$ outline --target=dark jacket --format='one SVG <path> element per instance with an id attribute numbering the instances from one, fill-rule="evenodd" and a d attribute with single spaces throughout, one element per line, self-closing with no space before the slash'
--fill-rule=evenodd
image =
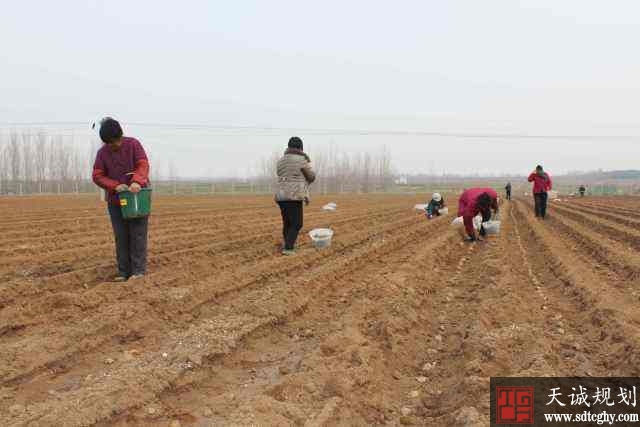
<path id="1" fill-rule="evenodd" d="M 438 214 L 437 213 L 438 210 L 445 207 L 445 202 L 443 197 L 439 202 L 436 201 L 432 199 L 431 200 L 428 204 L 426 211 L 428 215 Z"/>

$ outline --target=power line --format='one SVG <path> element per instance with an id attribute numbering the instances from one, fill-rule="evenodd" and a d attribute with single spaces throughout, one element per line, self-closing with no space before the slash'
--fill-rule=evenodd
<path id="1" fill-rule="evenodd" d="M 385 136 L 408 137 L 429 137 L 467 139 L 526 139 L 530 140 L 539 139 L 570 140 L 640 140 L 640 135 L 568 134 L 539 134 L 522 132 L 504 133 L 480 132 L 443 132 L 435 131 L 401 130 L 350 129 L 328 128 L 280 127 L 256 126 L 189 124 L 154 123 L 150 122 L 128 122 L 127 125 L 132 126 L 153 128 L 174 134 L 199 131 L 218 136 L 238 136 L 242 135 L 255 136 L 273 136 L 297 134 L 319 136 Z M 86 122 L 23 122 L 0 124 L 0 126 L 12 130 L 17 126 L 23 127 L 34 126 L 79 126 L 77 127 L 59 129 L 66 132 L 65 136 L 77 135 L 74 131 L 83 132 L 83 127 L 87 126 L 86 133 L 92 133 Z M 38 134 L 31 132 L 30 136 Z"/>

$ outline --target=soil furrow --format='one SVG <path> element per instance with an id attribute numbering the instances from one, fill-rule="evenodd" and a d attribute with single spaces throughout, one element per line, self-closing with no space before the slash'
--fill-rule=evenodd
<path id="1" fill-rule="evenodd" d="M 4 344 L 7 354 L 15 355 L 11 363 L 0 370 L 4 383 L 22 382 L 41 372 L 43 368 L 87 349 L 103 345 L 112 335 L 117 333 L 122 319 L 126 319 L 129 324 L 134 323 L 136 314 L 147 314 L 137 329 L 141 330 L 148 329 L 154 322 L 162 324 L 164 313 L 179 311 L 187 322 L 196 315 L 200 307 L 226 293 L 251 286 L 263 284 L 265 280 L 275 280 L 297 269 L 302 265 L 311 266 L 313 261 L 319 261 L 355 247 L 377 241 L 384 236 L 379 233 L 389 232 L 391 236 L 404 230 L 421 226 L 414 218 L 387 225 L 377 232 L 362 236 L 346 237 L 346 245 L 336 244 L 335 248 L 292 261 L 278 257 L 258 267 L 240 271 L 232 271 L 213 280 L 206 280 L 190 287 L 187 294 L 178 299 L 171 297 L 171 291 L 156 287 L 141 299 L 143 291 L 139 287 L 122 289 L 122 291 L 131 293 L 131 297 L 140 300 L 137 304 L 128 303 L 120 291 L 118 296 L 106 295 L 107 300 L 103 301 L 94 297 L 88 303 L 85 298 L 72 298 L 73 303 L 65 302 L 71 310 L 78 313 L 78 320 L 87 325 L 81 329 L 72 325 L 78 322 L 71 322 L 70 314 L 64 312 L 60 320 L 65 323 L 59 327 L 55 322 L 48 324 L 46 328 L 39 328 L 40 335 L 32 337 L 23 333 Z M 29 346 L 44 346 L 48 349 L 46 359 L 36 366 L 31 362 L 32 368 L 27 368 L 18 354 L 29 354 Z M 11 372 L 22 372 L 18 377 L 7 376 Z M 84 312 L 89 309 L 94 309 L 91 315 L 87 318 Z M 103 333 L 107 326 L 111 335 Z"/>
<path id="2" fill-rule="evenodd" d="M 233 262 L 233 256 L 243 257 L 243 252 L 255 250 L 261 252 L 271 249 L 270 253 L 279 240 L 279 233 L 272 227 L 266 227 L 260 235 L 254 230 L 242 229 L 236 234 L 243 237 L 233 240 L 234 235 L 229 235 L 221 242 L 216 242 L 185 249 L 171 250 L 166 248 L 164 253 L 155 256 L 151 251 L 148 262 L 150 269 L 171 265 L 175 267 L 170 276 L 180 274 L 181 270 L 192 270 L 200 266 L 207 266 L 216 261 L 212 256 L 220 256 L 224 258 L 224 262 Z M 0 291 L 0 307 L 4 307 L 15 302 L 15 295 L 32 295 L 50 291 L 61 292 L 81 287 L 90 288 L 112 278 L 114 269 L 111 262 L 93 267 L 88 267 L 64 273 L 59 273 L 45 278 L 21 280 L 6 284 Z M 335 217 L 331 219 L 332 227 L 339 231 L 351 232 L 355 229 L 360 229 L 384 217 L 390 213 L 396 214 L 396 210 L 383 210 L 374 214 L 347 218 Z M 150 275 L 167 279 L 166 273 L 157 272 Z M 326 220 L 321 217 L 319 226 L 326 224 Z M 303 242 L 305 237 L 300 237 Z"/>
<path id="3" fill-rule="evenodd" d="M 224 307 L 241 307 L 246 305 L 247 297 L 244 293 L 235 297 L 231 295 L 226 303 L 217 306 L 215 317 L 200 319 L 185 330 L 172 334 L 173 336 L 161 343 L 158 349 L 169 349 L 171 355 L 166 358 L 154 351 L 132 361 L 116 362 L 110 370 L 110 376 L 93 380 L 79 389 L 58 394 L 58 402 L 53 406 L 47 402 L 34 403 L 28 406 L 26 412 L 10 422 L 23 422 L 36 421 L 46 426 L 53 421 L 64 422 L 70 416 L 68 410 L 73 406 L 77 412 L 72 416 L 82 424 L 90 424 L 102 419 L 111 417 L 114 411 L 139 405 L 160 393 L 172 382 L 206 359 L 231 352 L 245 336 L 260 327 L 271 324 L 303 309 L 312 299 L 310 294 L 332 278 L 355 269 L 364 267 L 369 259 L 379 257 L 421 238 L 425 229 L 414 222 L 409 230 L 401 229 L 384 239 L 369 239 L 367 244 L 353 247 L 332 263 L 308 270 L 295 280 L 281 282 L 276 292 L 270 287 L 254 288 L 250 301 L 263 301 L 256 305 L 267 309 L 258 313 L 230 314 Z M 103 396 L 107 393 L 111 395 L 129 396 L 128 400 L 118 397 L 105 406 L 103 400 L 96 400 L 97 396 Z M 92 395 L 77 406 L 77 398 Z M 136 372 L 135 376 L 131 377 L 131 372 Z"/>

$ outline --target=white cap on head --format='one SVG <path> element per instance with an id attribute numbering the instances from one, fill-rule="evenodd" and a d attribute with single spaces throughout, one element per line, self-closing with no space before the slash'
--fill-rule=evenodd
<path id="1" fill-rule="evenodd" d="M 440 202 L 442 200 L 442 196 L 438 193 L 433 193 L 432 198 L 434 200 L 437 202 Z"/>

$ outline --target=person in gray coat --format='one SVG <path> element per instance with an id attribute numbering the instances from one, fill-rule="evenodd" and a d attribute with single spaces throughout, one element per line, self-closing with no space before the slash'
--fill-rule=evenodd
<path id="1" fill-rule="evenodd" d="M 283 222 L 283 236 L 284 242 L 282 255 L 291 255 L 295 254 L 295 243 L 299 233 L 303 226 L 303 203 L 309 204 L 309 185 L 315 181 L 316 176 L 311 166 L 310 158 L 303 150 L 303 142 L 299 137 L 293 136 L 288 143 L 288 147 L 283 156 L 277 163 L 277 171 L 278 181 L 275 199 L 280 208 Z"/>

